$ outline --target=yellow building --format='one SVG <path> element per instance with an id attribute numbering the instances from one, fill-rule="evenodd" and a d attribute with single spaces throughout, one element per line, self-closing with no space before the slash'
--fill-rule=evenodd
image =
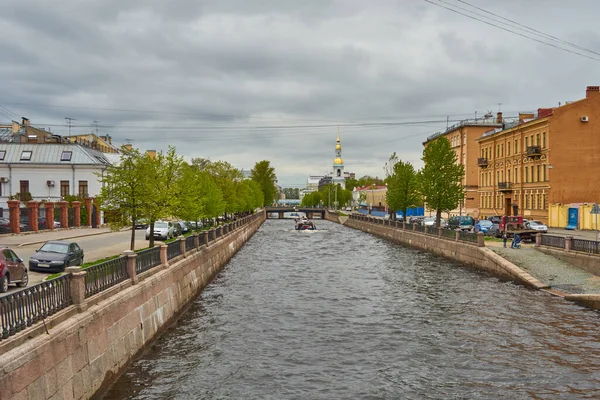
<path id="1" fill-rule="evenodd" d="M 106 136 L 99 136 L 94 133 L 90 133 L 86 134 L 74 135 L 64 137 L 71 143 L 79 143 L 98 150 L 104 153 L 118 153 L 118 148 L 112 144 L 112 137 L 108 135 Z"/>
<path id="2" fill-rule="evenodd" d="M 456 154 L 458 163 L 463 164 L 465 171 L 465 176 L 462 182 L 466 192 L 464 200 L 460 203 L 457 209 L 451 211 L 449 215 L 470 215 L 477 219 L 479 212 L 478 181 L 478 160 L 479 150 L 477 141 L 483 134 L 491 129 L 502 126 L 502 113 L 498 113 L 496 118 L 489 117 L 471 120 L 464 120 L 448 128 L 444 132 L 440 132 L 430 136 L 423 144 L 425 147 L 430 142 L 440 137 L 446 137 L 450 142 Z"/>
<path id="3" fill-rule="evenodd" d="M 552 226 L 566 227 L 566 212 L 557 211 L 555 220 L 549 219 L 548 209 L 551 205 L 573 207 L 586 203 L 600 202 L 600 175 L 593 173 L 597 168 L 600 151 L 598 136 L 600 132 L 600 87 L 588 86 L 586 93 L 586 98 L 553 108 L 539 109 L 537 115 L 521 115 L 518 121 L 507 123 L 501 128 L 487 132 L 478 140 L 479 152 L 479 207 L 482 216 L 520 214 L 529 219 L 540 220 Z"/>

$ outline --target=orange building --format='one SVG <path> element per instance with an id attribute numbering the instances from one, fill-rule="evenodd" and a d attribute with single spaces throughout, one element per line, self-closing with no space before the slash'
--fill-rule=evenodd
<path id="1" fill-rule="evenodd" d="M 515 214 L 520 214 L 528 218 L 549 223 L 548 209 L 552 204 L 556 205 L 600 202 L 600 175 L 595 175 L 594 170 L 600 160 L 600 86 L 588 86 L 585 98 L 554 108 L 539 109 L 537 115 L 521 115 L 518 121 L 506 122 L 503 127 L 487 132 L 478 141 L 479 151 L 478 164 L 479 206 L 481 216 Z M 550 224 L 552 226 L 567 226 L 565 222 Z"/>
<path id="2" fill-rule="evenodd" d="M 470 215 L 477 219 L 479 212 L 479 207 L 478 180 L 479 170 L 478 165 L 479 149 L 477 141 L 483 134 L 491 129 L 502 127 L 502 113 L 498 113 L 495 119 L 490 117 L 471 120 L 464 120 L 448 128 L 443 132 L 437 133 L 428 137 L 423 144 L 425 147 L 430 142 L 442 136 L 448 139 L 457 156 L 457 161 L 464 165 L 465 175 L 463 182 L 466 192 L 465 199 L 460 203 L 458 208 L 449 212 L 450 216 L 455 215 Z"/>

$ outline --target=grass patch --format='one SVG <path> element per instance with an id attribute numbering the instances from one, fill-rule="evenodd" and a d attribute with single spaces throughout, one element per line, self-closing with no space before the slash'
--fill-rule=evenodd
<path id="1" fill-rule="evenodd" d="M 119 255 L 115 255 L 107 257 L 93 261 L 85 263 L 81 266 L 83 270 L 91 266 L 104 262 L 115 259 L 121 256 L 120 253 Z"/>
<path id="2" fill-rule="evenodd" d="M 490 236 L 485 236 L 484 239 L 486 241 L 498 242 L 502 242 L 504 240 L 501 238 L 497 238 Z"/>
<path id="3" fill-rule="evenodd" d="M 44 281 L 50 280 L 61 276 L 64 273 L 62 272 L 57 272 L 59 273 L 55 273 L 50 275 L 45 278 L 44 277 Z"/>

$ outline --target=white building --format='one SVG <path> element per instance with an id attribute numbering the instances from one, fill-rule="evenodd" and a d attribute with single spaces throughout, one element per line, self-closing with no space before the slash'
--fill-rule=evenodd
<path id="1" fill-rule="evenodd" d="M 110 163 L 108 157 L 113 158 L 119 154 L 107 154 L 78 144 L 56 143 L 0 143 L 0 207 L 6 210 L 9 197 L 29 192 L 33 200 L 59 201 L 67 195 L 77 195 L 95 197 L 100 193 L 101 185 L 100 179 Z"/>

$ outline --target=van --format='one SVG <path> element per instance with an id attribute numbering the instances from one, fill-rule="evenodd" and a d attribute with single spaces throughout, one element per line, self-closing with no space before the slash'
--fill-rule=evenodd
<path id="1" fill-rule="evenodd" d="M 470 216 L 454 216 L 449 219 L 448 226 L 449 229 L 460 229 L 464 231 L 468 231 L 472 229 L 474 225 L 474 219 Z"/>

